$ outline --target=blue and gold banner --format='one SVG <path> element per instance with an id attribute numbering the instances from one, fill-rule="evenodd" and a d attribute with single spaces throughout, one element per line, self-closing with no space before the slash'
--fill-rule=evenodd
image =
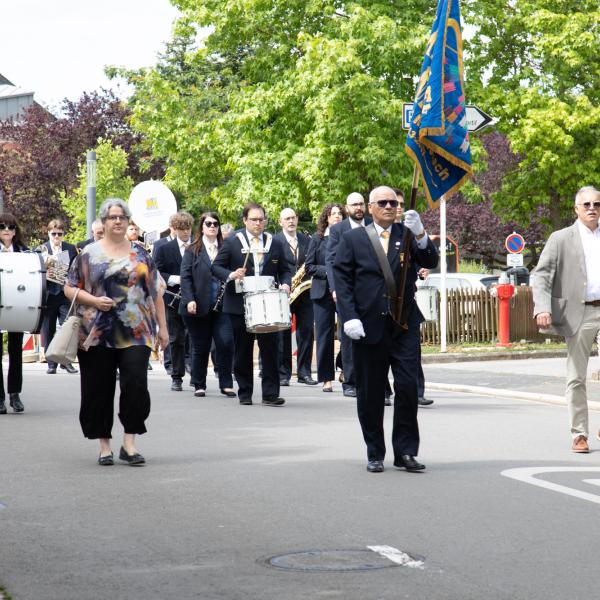
<path id="1" fill-rule="evenodd" d="M 405 149 L 415 162 L 420 172 L 429 203 L 433 207 L 437 207 L 441 196 L 454 194 L 472 176 L 470 147 L 467 126 L 459 0 L 440 0 L 423 61 L 422 69 L 413 107 L 413 114 L 406 142 Z"/>

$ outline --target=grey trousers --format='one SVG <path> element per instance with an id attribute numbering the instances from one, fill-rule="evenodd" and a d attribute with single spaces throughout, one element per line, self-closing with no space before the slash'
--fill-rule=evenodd
<path id="1" fill-rule="evenodd" d="M 591 349 L 600 329 L 600 307 L 586 306 L 584 312 L 584 316 L 581 326 L 574 336 L 565 337 L 568 351 L 567 361 L 566 401 L 569 409 L 571 425 L 571 433 L 574 438 L 581 434 L 587 438 L 589 433 L 587 395 L 586 386 L 587 370 Z"/>

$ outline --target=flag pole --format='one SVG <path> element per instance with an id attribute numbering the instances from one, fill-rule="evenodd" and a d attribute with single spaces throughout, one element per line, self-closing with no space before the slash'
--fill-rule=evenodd
<path id="1" fill-rule="evenodd" d="M 446 242 L 447 238 L 446 215 L 446 198 L 443 194 L 440 199 L 440 272 L 441 276 L 440 299 L 440 352 L 443 353 L 447 352 L 447 277 Z"/>
<path id="2" fill-rule="evenodd" d="M 411 231 L 405 227 L 404 234 L 402 254 L 403 258 L 399 284 L 399 288 L 396 306 L 396 311 L 395 320 L 400 326 L 403 331 L 408 331 L 408 317 L 405 313 L 405 299 L 406 283 L 410 253 L 410 248 L 413 236 Z M 416 164 L 414 166 L 411 193 L 409 205 L 409 210 L 414 210 L 416 205 L 416 199 L 419 181 L 419 173 Z"/>

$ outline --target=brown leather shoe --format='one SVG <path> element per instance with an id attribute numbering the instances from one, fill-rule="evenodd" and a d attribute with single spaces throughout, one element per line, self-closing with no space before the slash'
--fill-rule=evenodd
<path id="1" fill-rule="evenodd" d="M 582 435 L 579 435 L 573 440 L 572 451 L 576 453 L 589 453 L 589 448 L 586 437 Z"/>

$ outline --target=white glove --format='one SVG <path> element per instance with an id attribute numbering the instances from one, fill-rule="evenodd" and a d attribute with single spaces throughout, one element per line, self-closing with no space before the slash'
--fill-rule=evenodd
<path id="1" fill-rule="evenodd" d="M 415 237 L 419 236 L 424 233 L 424 227 L 421 221 L 419 214 L 414 210 L 410 210 L 405 213 L 404 224 L 413 234 Z"/>
<path id="2" fill-rule="evenodd" d="M 352 319 L 344 323 L 344 332 L 350 339 L 357 340 L 364 336 L 365 338 L 365 334 L 362 322 L 358 319 Z"/>

